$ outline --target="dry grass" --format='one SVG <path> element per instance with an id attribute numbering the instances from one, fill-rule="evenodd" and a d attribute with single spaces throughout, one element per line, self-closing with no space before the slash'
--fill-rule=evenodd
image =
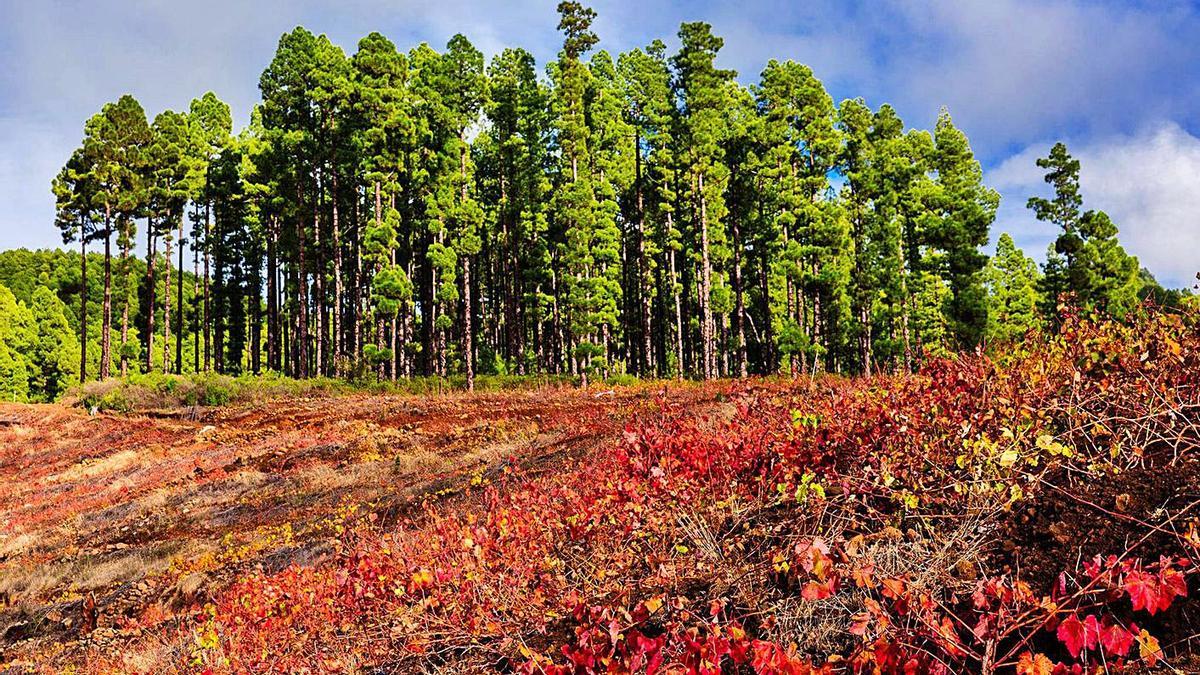
<path id="1" fill-rule="evenodd" d="M 30 551 L 41 539 L 37 534 L 25 532 L 17 534 L 11 533 L 6 533 L 0 534 L 0 559 L 4 559 Z"/>
<path id="2" fill-rule="evenodd" d="M 875 579 L 903 579 L 916 598 L 926 594 L 936 598 L 946 598 L 956 594 L 969 594 L 982 564 L 985 547 L 1000 509 L 991 504 L 981 503 L 956 519 L 937 527 L 929 526 L 924 533 L 911 530 L 905 533 L 890 527 L 877 533 L 855 538 L 836 531 L 822 533 L 829 540 L 850 538 L 846 549 L 857 569 L 873 569 Z M 858 638 L 847 632 L 854 616 L 866 611 L 867 590 L 845 583 L 834 596 L 816 601 L 806 601 L 790 596 L 776 598 L 760 608 L 764 616 L 774 616 L 774 621 L 767 632 L 769 638 L 782 645 L 795 644 L 802 654 L 837 653 Z"/>
<path id="3" fill-rule="evenodd" d="M 147 638 L 125 645 L 115 663 L 92 663 L 92 667 L 79 672 L 122 672 L 140 675 L 180 675 L 195 671 L 189 665 L 195 644 L 193 636 L 184 631 L 168 631 L 151 635 Z M 219 645 L 211 657 L 218 660 L 225 656 Z"/>
<path id="4" fill-rule="evenodd" d="M 140 580 L 167 571 L 173 558 L 181 553 L 182 544 L 178 542 L 165 542 L 158 545 L 116 555 L 82 555 L 73 560 L 34 565 L 10 565 L 0 570 L 0 594 L 6 595 L 13 603 L 43 599 L 49 593 L 77 594 L 106 589 L 117 584 Z"/>
<path id="5" fill-rule="evenodd" d="M 92 478 L 109 473 L 115 473 L 128 468 L 138 462 L 143 457 L 145 453 L 133 450 L 125 450 L 101 458 L 85 460 L 72 466 L 58 475 L 49 477 L 49 481 L 60 482 L 73 482 Z"/>
<path id="6" fill-rule="evenodd" d="M 64 565 L 26 566 L 11 565 L 0 570 L 0 596 L 4 597 L 12 604 L 18 604 L 27 600 L 39 597 L 48 590 L 58 588 L 67 577 L 68 567 Z"/>
<path id="7" fill-rule="evenodd" d="M 679 517 L 677 525 L 684 540 L 688 542 L 702 555 L 709 560 L 716 562 L 724 558 L 720 541 L 720 537 L 714 530 L 708 519 L 695 511 L 682 513 Z"/>
<path id="8" fill-rule="evenodd" d="M 171 560 L 178 552 L 180 544 L 176 542 L 169 542 L 164 544 L 141 549 L 129 554 L 106 560 L 84 562 L 75 566 L 71 588 L 81 592 L 104 589 L 117 583 L 140 580 L 146 577 L 165 572 L 169 568 Z"/>

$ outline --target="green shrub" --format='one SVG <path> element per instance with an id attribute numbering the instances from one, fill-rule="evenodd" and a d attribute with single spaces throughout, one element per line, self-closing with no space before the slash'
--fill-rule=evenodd
<path id="1" fill-rule="evenodd" d="M 614 374 L 605 379 L 604 384 L 612 386 L 633 386 L 641 381 L 636 376 L 623 373 L 621 374 Z"/>
<path id="2" fill-rule="evenodd" d="M 176 375 L 170 374 L 137 374 L 121 379 L 84 383 L 68 391 L 67 396 L 84 408 L 118 412 L 132 412 L 196 406 L 210 407 L 263 401 L 280 398 L 339 395 L 361 392 L 377 394 L 434 395 L 465 390 L 465 377 L 458 374 L 446 377 L 422 376 L 394 381 L 366 378 L 357 381 L 321 377 L 304 380 L 294 379 L 275 372 L 265 372 L 258 375 L 249 374 L 234 376 L 212 373 Z M 568 375 L 509 375 L 488 374 L 475 377 L 476 392 L 514 391 L 578 386 L 579 378 Z M 604 386 L 627 386 L 640 382 L 636 377 L 625 374 L 612 374 L 603 382 Z"/>

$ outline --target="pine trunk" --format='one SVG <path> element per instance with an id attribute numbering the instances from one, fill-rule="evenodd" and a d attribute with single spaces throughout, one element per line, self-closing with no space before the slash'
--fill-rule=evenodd
<path id="1" fill-rule="evenodd" d="M 320 211 L 322 188 L 319 174 L 318 173 L 313 210 L 313 244 L 312 248 L 313 258 L 313 292 L 312 311 L 316 312 L 315 323 L 316 336 L 313 342 L 315 351 L 314 358 L 313 374 L 320 376 L 327 374 L 327 356 L 328 358 L 326 300 L 324 282 L 324 257 L 321 242 Z"/>
<path id="2" fill-rule="evenodd" d="M 81 353 L 80 368 L 80 384 L 87 381 L 87 346 L 88 342 L 87 327 L 87 297 L 88 293 L 87 274 L 87 239 L 82 218 L 80 225 L 81 257 L 81 282 L 80 301 L 81 305 L 80 316 L 81 321 L 80 334 Z"/>
<path id="3" fill-rule="evenodd" d="M 334 375 L 341 378 L 345 373 L 344 364 L 344 345 L 342 308 L 344 307 L 343 296 L 342 263 L 342 250 L 338 206 L 338 183 L 336 170 L 332 177 L 332 242 L 334 253 L 334 295 L 332 312 L 333 326 L 333 349 Z"/>
<path id="4" fill-rule="evenodd" d="M 392 357 L 390 367 L 390 379 L 395 382 L 400 371 L 400 356 L 398 350 L 399 345 L 398 324 L 396 317 L 393 316 L 390 321 L 390 331 L 389 338 L 390 340 L 389 347 L 392 353 Z"/>
<path id="5" fill-rule="evenodd" d="M 707 380 L 715 377 L 714 329 L 711 302 L 711 265 L 707 216 L 707 201 L 704 194 L 704 174 L 700 173 L 697 180 L 700 200 L 701 249 L 701 275 L 699 295 L 702 322 L 701 329 L 701 346 L 703 378 Z"/>
<path id="6" fill-rule="evenodd" d="M 203 325 L 202 329 L 204 341 L 204 371 L 208 373 L 211 369 L 211 344 L 212 340 L 211 317 L 210 254 L 211 249 L 210 238 L 211 202 L 205 202 L 205 214 L 203 252 Z"/>
<path id="7" fill-rule="evenodd" d="M 769 268 L 770 262 L 766 252 L 762 252 L 758 272 L 759 280 L 759 307 L 764 323 L 762 344 L 764 356 L 764 372 L 769 373 L 778 373 L 780 366 L 777 357 L 777 346 L 775 341 L 773 316 L 770 295 L 770 275 Z"/>
<path id="8" fill-rule="evenodd" d="M 733 285 L 735 304 L 733 322 L 733 336 L 735 344 L 734 355 L 735 365 L 739 377 L 747 377 L 748 371 L 745 332 L 745 310 L 742 274 L 741 254 L 742 246 L 738 219 L 734 218 L 732 222 L 733 252 Z"/>
<path id="9" fill-rule="evenodd" d="M 907 286 L 908 268 L 905 253 L 905 242 L 902 229 L 900 243 L 898 249 L 900 276 L 902 338 L 904 345 L 904 367 L 906 373 L 911 373 L 913 368 L 913 354 L 910 333 L 910 299 Z"/>
<path id="10" fill-rule="evenodd" d="M 465 252 L 461 256 L 462 261 L 463 311 L 463 356 L 467 387 L 468 391 L 474 391 L 474 359 L 471 282 L 470 254 Z M 461 201 L 460 206 L 465 205 L 467 199 L 466 142 L 465 138 L 460 138 L 462 145 L 460 149 L 460 174 L 461 188 L 460 197 Z"/>
<path id="11" fill-rule="evenodd" d="M 564 356 L 565 337 L 563 327 L 562 311 L 560 306 L 559 297 L 558 276 L 552 267 L 551 277 L 552 316 L 553 320 L 552 339 L 552 348 L 548 350 L 552 373 L 557 374 L 561 372 Z"/>
<path id="12" fill-rule="evenodd" d="M 346 340 L 342 334 L 342 307 L 347 306 L 342 300 L 342 238 L 341 223 L 337 221 L 337 173 L 334 172 L 334 194 L 332 198 L 334 210 L 334 375 L 341 377 L 346 374 Z"/>
<path id="13" fill-rule="evenodd" d="M 212 370 L 218 373 L 225 373 L 225 341 L 228 298 L 227 299 L 225 247 L 221 246 L 212 256 L 212 265 L 211 316 Z M 223 242 L 224 238 L 219 224 L 214 224 L 211 231 L 213 240 Z"/>
<path id="14" fill-rule="evenodd" d="M 504 206 L 500 218 L 502 230 L 503 250 L 502 278 L 501 282 L 504 287 L 504 327 L 503 336 L 506 358 L 517 362 L 517 372 L 524 375 L 524 361 L 522 354 L 523 328 L 520 324 L 518 302 L 520 290 L 520 262 L 516 238 L 517 228 L 510 203 L 511 197 L 507 181 L 501 176 L 501 202 Z"/>
<path id="15" fill-rule="evenodd" d="M 147 304 L 148 308 L 146 320 L 146 352 L 144 364 L 144 372 L 148 373 L 152 372 L 155 302 L 156 290 L 155 267 L 155 251 L 156 238 L 151 229 L 150 218 L 147 218 Z"/>
<path id="16" fill-rule="evenodd" d="M 410 343 L 415 339 L 414 310 L 414 304 L 410 302 L 402 306 L 401 345 L 400 343 L 402 372 L 405 377 L 411 377 L 415 375 L 416 371 L 415 357 L 406 349 L 406 345 Z M 410 279 L 414 277 L 415 271 L 414 260 L 410 257 L 406 266 L 406 274 Z"/>
<path id="17" fill-rule="evenodd" d="M 425 376 L 437 375 L 437 332 L 435 325 L 438 310 L 436 297 L 437 271 L 431 260 L 426 255 L 421 263 L 427 270 L 426 274 L 422 275 L 425 280 L 422 299 L 424 303 L 422 321 L 422 335 L 423 347 L 422 351 L 423 369 Z M 428 251 L 431 235 L 425 232 L 422 242 L 426 245 L 424 250 Z"/>
<path id="18" fill-rule="evenodd" d="M 178 315 L 176 337 L 176 350 L 175 369 L 176 373 L 181 374 L 183 365 L 182 350 L 184 339 L 184 240 L 184 216 L 181 212 L 178 230 L 178 282 L 177 309 Z"/>
<path id="19" fill-rule="evenodd" d="M 164 290 L 163 297 L 164 301 L 163 344 L 163 359 L 162 370 L 164 374 L 171 372 L 170 352 L 171 322 L 172 258 L 172 239 L 168 230 L 164 237 L 165 247 L 165 255 L 164 260 L 165 268 Z"/>
<path id="20" fill-rule="evenodd" d="M 279 309 L 278 294 L 278 269 L 277 254 L 278 220 L 273 216 L 268 222 L 267 261 L 267 367 L 276 371 L 281 370 L 280 351 Z"/>
<path id="21" fill-rule="evenodd" d="M 262 285 L 261 273 L 262 267 L 261 250 L 256 247 L 255 274 L 256 275 L 254 288 L 247 298 L 252 304 L 250 315 L 251 346 L 250 351 L 250 366 L 253 374 L 260 375 L 262 368 L 262 336 L 263 310 L 261 301 Z"/>
<path id="22" fill-rule="evenodd" d="M 825 369 L 825 365 L 824 360 L 818 358 L 823 350 L 820 348 L 824 339 L 823 328 L 823 318 L 820 292 L 817 289 L 813 294 L 813 305 L 812 344 L 814 352 L 813 359 L 813 371 L 814 375 L 821 370 Z M 817 268 L 814 264 L 814 273 Z"/>
<path id="23" fill-rule="evenodd" d="M 385 336 L 384 319 L 376 317 L 374 321 L 375 328 L 374 333 L 374 342 L 376 347 L 381 348 L 385 341 Z M 375 366 L 376 375 L 377 379 L 382 380 L 387 374 L 386 363 L 380 358 Z"/>
<path id="24" fill-rule="evenodd" d="M 123 302 L 120 333 L 121 344 L 120 371 L 123 378 L 128 375 L 128 357 L 126 347 L 128 340 L 128 325 L 129 319 L 130 287 L 129 246 L 127 242 L 121 246 L 120 264 L 123 283 Z"/>
<path id="25" fill-rule="evenodd" d="M 684 369 L 683 322 L 681 296 L 679 286 L 679 278 L 676 260 L 676 251 L 671 251 L 669 256 L 670 262 L 670 275 L 674 307 L 676 367 L 676 373 L 677 379 L 683 379 Z M 672 216 L 668 214 L 668 224 Z"/>
<path id="26" fill-rule="evenodd" d="M 362 344 L 362 324 L 364 317 L 362 304 L 363 300 L 363 286 L 367 281 L 363 278 L 362 257 L 362 226 L 359 193 L 356 188 L 355 196 L 353 249 L 354 255 L 353 314 L 352 319 L 351 350 L 353 354 L 355 365 L 361 363 L 363 355 Z"/>
<path id="27" fill-rule="evenodd" d="M 111 276 L 111 209 L 106 203 L 105 210 L 104 279 L 104 288 L 102 312 L 101 359 L 99 370 L 99 377 L 102 381 L 108 379 L 110 375 L 111 351 Z"/>
<path id="28" fill-rule="evenodd" d="M 642 374 L 646 376 L 653 372 L 653 363 L 651 317 L 651 300 L 649 266 L 646 243 L 644 198 L 642 180 L 642 156 L 640 142 L 640 132 L 635 132 L 634 137 L 636 203 L 638 217 L 636 229 L 637 245 L 637 288 L 638 318 L 640 331 Z"/>
<path id="29" fill-rule="evenodd" d="M 474 354 L 472 312 L 471 275 L 470 255 L 463 255 L 463 290 L 464 296 L 463 301 L 463 354 L 467 387 L 468 391 L 474 391 Z"/>
<path id="30" fill-rule="evenodd" d="M 296 363 L 296 376 L 302 379 L 307 379 L 309 374 L 308 351 L 308 296 L 307 273 L 305 266 L 305 253 L 306 249 L 302 219 L 298 217 L 296 221 L 296 236 L 298 253 L 297 272 L 297 321 L 295 357 Z"/>

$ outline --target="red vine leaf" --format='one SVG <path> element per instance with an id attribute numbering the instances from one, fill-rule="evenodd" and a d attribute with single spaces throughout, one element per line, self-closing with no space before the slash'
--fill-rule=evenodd
<path id="1" fill-rule="evenodd" d="M 1085 642 L 1085 629 L 1084 624 L 1073 614 L 1060 623 L 1057 631 L 1057 635 L 1060 641 L 1062 641 L 1073 658 L 1077 658 L 1083 649 Z"/>

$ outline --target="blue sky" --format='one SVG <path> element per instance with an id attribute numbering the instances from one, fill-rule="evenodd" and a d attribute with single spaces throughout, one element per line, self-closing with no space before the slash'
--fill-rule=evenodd
<path id="1" fill-rule="evenodd" d="M 1191 286 L 1200 262 L 1200 1 L 1120 2 L 1089 0 L 944 0 L 673 2 L 595 2 L 601 47 L 617 52 L 660 37 L 672 42 L 680 20 L 705 20 L 727 41 L 720 60 L 749 84 L 769 58 L 792 59 L 810 65 L 837 99 L 862 96 L 873 106 L 891 102 L 911 127 L 931 128 L 942 105 L 968 134 L 991 184 L 1004 198 L 993 234 L 1008 230 L 1029 253 L 1040 259 L 1054 232 L 1031 218 L 1023 203 L 1031 195 L 1045 192 L 1034 160 L 1060 139 L 1081 159 L 1085 206 L 1106 209 L 1121 228 L 1121 239 L 1166 285 Z M 489 56 L 505 46 L 525 46 L 544 64 L 559 48 L 554 1 L 276 0 L 98 0 L 0 1 L 0 206 L 0 247 L 58 245 L 49 181 L 80 140 L 83 121 L 107 101 L 132 92 L 152 115 L 165 108 L 185 109 L 191 99 L 210 89 L 230 103 L 240 124 L 258 97 L 257 78 L 269 61 L 279 36 L 299 24 L 326 34 L 350 53 L 361 36 L 378 29 L 404 49 L 424 40 L 441 47 L 454 32 L 462 32 Z"/>

